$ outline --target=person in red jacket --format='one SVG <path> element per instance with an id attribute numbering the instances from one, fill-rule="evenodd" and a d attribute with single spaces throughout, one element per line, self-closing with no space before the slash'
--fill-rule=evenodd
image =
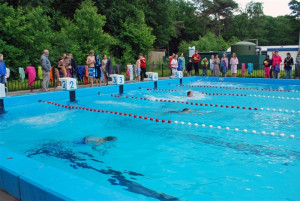
<path id="1" fill-rule="evenodd" d="M 139 55 L 140 62 L 141 74 L 140 79 L 141 77 L 141 81 L 143 81 L 146 76 L 146 59 L 141 52 Z"/>
<path id="2" fill-rule="evenodd" d="M 199 63 L 201 58 L 200 53 L 199 55 L 197 50 L 196 49 L 195 54 L 192 55 L 192 59 L 194 64 L 195 74 L 197 77 L 199 74 Z"/>

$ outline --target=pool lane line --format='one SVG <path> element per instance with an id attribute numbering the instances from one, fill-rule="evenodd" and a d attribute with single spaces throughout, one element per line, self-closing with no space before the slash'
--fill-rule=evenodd
<path id="1" fill-rule="evenodd" d="M 264 131 L 258 132 L 255 130 L 249 131 L 246 129 L 241 129 L 237 128 L 231 129 L 230 127 L 226 127 L 224 128 L 220 126 L 216 126 L 203 124 L 194 123 L 181 121 L 175 121 L 156 118 L 139 115 L 135 114 L 119 112 L 115 111 L 104 110 L 92 108 L 77 106 L 73 106 L 61 104 L 54 102 L 48 101 L 44 101 L 40 100 L 39 102 L 42 103 L 46 103 L 55 106 L 61 107 L 67 109 L 74 109 L 92 112 L 103 113 L 113 114 L 118 115 L 122 115 L 128 117 L 132 117 L 137 119 L 141 119 L 148 120 L 155 122 L 159 122 L 172 124 L 178 124 L 192 126 L 205 128 L 223 130 L 239 132 L 257 134 L 275 136 L 285 137 L 289 137 L 295 139 L 300 139 L 300 138 L 295 136 L 296 135 L 289 135 L 289 136 L 283 133 L 277 134 L 273 132 L 268 133 Z"/>
<path id="2" fill-rule="evenodd" d="M 240 87 L 224 87 L 220 86 L 204 85 L 186 85 L 182 84 L 180 85 L 176 84 L 176 86 L 183 87 L 196 87 L 213 88 L 227 89 L 242 90 L 251 90 L 258 91 L 275 92 L 297 92 L 297 93 L 300 91 L 296 90 L 281 90 L 278 89 L 274 90 L 276 89 L 262 88 L 252 88 L 246 87 L 248 88 L 242 87 L 244 88 Z"/>
<path id="3" fill-rule="evenodd" d="M 220 104 L 222 105 L 217 104 L 205 103 L 197 103 L 185 101 L 178 101 L 167 99 L 151 99 L 143 97 L 137 97 L 133 96 L 129 97 L 130 96 L 125 96 L 125 98 L 129 98 L 138 100 L 157 101 L 162 102 L 177 103 L 194 105 L 198 106 L 202 106 L 219 107 L 223 108 L 240 109 L 245 109 L 258 111 L 259 110 L 264 111 L 262 110 L 283 112 L 297 114 L 300 114 L 300 111 L 296 111 L 292 110 L 291 111 L 282 109 L 270 108 L 266 108 L 260 107 L 262 108 L 255 107 L 237 106 L 232 106 L 234 105 L 228 106 L 230 105 L 226 105 Z M 111 94 L 111 97 L 120 98 L 124 97 L 123 96 Z"/>
<path id="4" fill-rule="evenodd" d="M 217 92 L 219 93 L 213 92 L 214 93 L 210 92 L 198 91 L 194 91 L 192 92 L 197 92 L 206 95 L 214 95 L 218 96 L 219 95 L 240 96 L 244 97 L 246 96 L 264 98 L 276 98 L 280 99 L 295 100 L 300 100 L 300 98 L 291 97 L 275 96 L 258 95 L 254 94 L 241 94 L 227 93 L 223 93 Z M 167 91 L 172 92 L 185 91 L 185 92 L 189 90 L 181 90 L 165 89 L 154 89 L 148 88 L 145 90 L 152 91 Z"/>

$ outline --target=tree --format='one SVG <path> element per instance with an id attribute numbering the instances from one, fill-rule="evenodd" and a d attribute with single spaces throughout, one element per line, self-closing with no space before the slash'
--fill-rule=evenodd
<path id="1" fill-rule="evenodd" d="M 63 50 L 70 50 L 76 58 L 78 63 L 84 64 L 86 57 L 91 49 L 93 49 L 96 53 L 107 54 L 109 51 L 110 45 L 114 44 L 114 39 L 106 33 L 102 29 L 105 23 L 105 17 L 97 13 L 98 9 L 94 4 L 92 0 L 86 0 L 80 4 L 80 9 L 75 10 L 74 18 L 72 21 L 67 19 L 64 20 L 63 26 L 61 30 L 61 34 L 64 34 L 69 42 L 67 42 L 70 46 Z"/>
<path id="2" fill-rule="evenodd" d="M 298 19 L 300 16 L 300 2 L 296 0 L 291 0 L 288 5 L 289 5 L 290 9 L 292 10 L 291 15 L 295 15 Z"/>

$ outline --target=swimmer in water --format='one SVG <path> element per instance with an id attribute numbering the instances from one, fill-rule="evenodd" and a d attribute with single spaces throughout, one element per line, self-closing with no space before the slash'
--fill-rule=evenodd
<path id="1" fill-rule="evenodd" d="M 118 138 L 112 136 L 104 137 L 92 136 L 88 136 L 84 138 L 83 141 L 84 144 L 89 144 L 100 145 L 108 141 L 114 141 Z"/>
<path id="2" fill-rule="evenodd" d="M 192 91 L 188 91 L 187 93 L 187 97 L 193 97 L 193 92 Z"/>
<path id="3" fill-rule="evenodd" d="M 203 115 L 205 113 L 210 113 L 213 111 L 202 111 L 192 110 L 188 108 L 184 108 L 183 110 L 179 111 L 169 111 L 164 113 L 164 114 L 177 113 L 185 113 L 193 115 Z"/>

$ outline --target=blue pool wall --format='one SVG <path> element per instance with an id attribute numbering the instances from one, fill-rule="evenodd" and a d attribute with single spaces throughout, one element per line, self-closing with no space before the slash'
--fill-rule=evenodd
<path id="1" fill-rule="evenodd" d="M 17 198 L 23 201 L 30 201 L 41 200 L 50 201 L 73 200 L 135 200 L 135 199 L 124 195 L 84 179 L 52 167 L 16 153 L 10 151 L 0 146 L 0 188 Z M 52 101 L 65 100 L 69 98 L 69 91 L 59 91 L 57 92 L 41 93 L 37 94 L 14 96 L 4 98 L 4 102 L 8 111 L 10 106 L 23 105 L 35 103 L 39 100 Z M 266 79 L 236 78 L 196 77 L 183 78 L 182 83 L 187 84 L 198 80 L 212 82 L 253 83 L 287 85 L 300 85 L 300 80 Z M 99 93 L 110 93 L 117 94 L 119 91 L 119 86 L 106 86 L 108 87 L 77 89 L 76 94 L 77 99 L 80 100 L 80 97 L 95 95 Z M 154 83 L 150 81 L 148 82 L 132 83 L 124 85 L 124 92 L 141 88 L 154 88 Z M 158 80 L 158 88 L 165 88 L 170 84 L 179 84 L 179 79 Z"/>

